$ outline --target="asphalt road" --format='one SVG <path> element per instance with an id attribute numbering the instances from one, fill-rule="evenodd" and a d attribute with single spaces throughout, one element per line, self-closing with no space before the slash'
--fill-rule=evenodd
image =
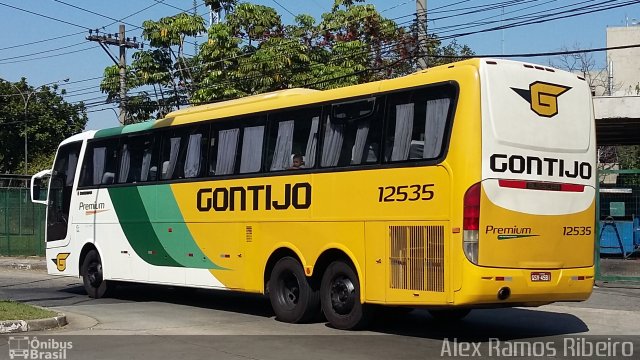
<path id="1" fill-rule="evenodd" d="M 525 357 L 536 355 L 535 350 L 543 351 L 545 356 L 562 357 L 564 339 L 580 339 L 587 334 L 588 341 L 634 341 L 634 357 L 640 354 L 640 336 L 626 337 L 622 335 L 640 335 L 640 289 L 596 288 L 591 299 L 583 303 L 550 305 L 537 308 L 475 310 L 463 321 L 456 323 L 441 323 L 434 320 L 424 310 L 415 310 L 407 314 L 382 313 L 368 331 L 349 332 L 333 329 L 323 321 L 307 324 L 287 324 L 276 321 L 267 299 L 261 296 L 209 290 L 188 290 L 161 286 L 131 285 L 121 288 L 114 298 L 93 300 L 87 297 L 78 279 L 54 277 L 38 271 L 0 269 L 0 299 L 12 299 L 52 308 L 67 314 L 70 324 L 63 328 L 49 331 L 21 334 L 47 341 L 60 342 L 71 341 L 74 346 L 63 354 L 68 359 L 267 359 L 425 359 L 451 355 L 471 354 L 496 357 L 499 351 L 509 351 L 514 343 L 555 341 L 558 351 L 554 354 L 547 352 L 552 348 L 525 348 Z M 7 341 L 0 341 L 0 359 L 9 357 L 9 347 Z"/>

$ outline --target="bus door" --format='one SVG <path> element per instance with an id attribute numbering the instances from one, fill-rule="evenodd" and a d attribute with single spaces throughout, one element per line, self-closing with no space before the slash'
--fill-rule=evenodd
<path id="1" fill-rule="evenodd" d="M 81 148 L 82 142 L 74 142 L 60 146 L 58 151 L 51 174 L 46 204 L 47 206 L 46 216 L 47 220 L 46 225 L 46 234 L 47 248 L 60 247 L 68 245 L 70 238 L 70 232 L 68 229 L 70 222 L 69 215 L 71 200 L 73 194 L 74 184 L 79 155 Z M 34 181 L 32 181 L 32 192 L 35 201 L 37 200 L 34 187 Z"/>

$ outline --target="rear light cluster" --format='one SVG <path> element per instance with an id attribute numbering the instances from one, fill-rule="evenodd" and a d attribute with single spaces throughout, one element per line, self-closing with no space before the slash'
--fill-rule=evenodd
<path id="1" fill-rule="evenodd" d="M 480 183 L 476 183 L 469 188 L 465 194 L 464 198 L 463 221 L 463 250 L 468 260 L 475 264 L 478 264 L 479 236 L 480 199 L 481 186 Z"/>

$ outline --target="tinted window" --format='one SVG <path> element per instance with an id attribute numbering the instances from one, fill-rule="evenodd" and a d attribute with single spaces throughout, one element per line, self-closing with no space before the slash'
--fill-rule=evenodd
<path id="1" fill-rule="evenodd" d="M 131 136 L 120 139 L 119 169 L 117 183 L 133 183 L 151 181 L 157 180 L 157 151 L 154 151 L 154 136 L 150 134 L 145 135 Z"/>
<path id="2" fill-rule="evenodd" d="M 263 146 L 264 140 L 266 119 L 262 118 L 249 118 L 245 119 L 235 119 L 226 123 L 213 123 L 211 131 L 211 140 L 209 152 L 209 161 L 208 172 L 210 176 L 228 175 L 238 173 L 255 173 L 261 171 Z"/>
<path id="3" fill-rule="evenodd" d="M 265 169 L 269 171 L 275 171 L 311 168 L 315 167 L 316 152 L 318 140 L 318 131 L 321 108 L 308 109 L 279 113 L 270 115 L 270 130 Z"/>
<path id="4" fill-rule="evenodd" d="M 208 142 L 208 125 L 200 125 L 202 126 L 186 127 L 168 130 L 161 133 L 162 143 L 160 157 L 160 179 L 163 180 L 200 177 L 205 173 L 206 154 L 206 150 Z"/>
<path id="5" fill-rule="evenodd" d="M 112 184 L 115 182 L 116 178 L 118 143 L 118 139 L 108 139 L 90 142 L 86 151 L 82 168 L 81 183 L 82 186 L 96 186 Z"/>
<path id="6" fill-rule="evenodd" d="M 380 149 L 381 128 L 380 103 L 382 98 L 371 98 L 361 100 L 332 104 L 329 116 L 324 120 L 323 141 L 321 157 L 321 167 L 358 165 L 378 162 Z"/>
<path id="7" fill-rule="evenodd" d="M 447 86 L 434 88 L 411 91 L 393 94 L 388 97 L 386 113 L 387 118 L 385 136 L 385 162 L 395 162 L 419 159 L 435 159 L 442 155 L 443 143 L 447 121 L 452 116 L 453 108 L 454 88 Z"/>
<path id="8" fill-rule="evenodd" d="M 242 145 L 240 168 L 240 174 L 260 172 L 261 168 L 263 147 L 265 129 L 265 125 L 257 125 L 253 126 L 247 126 L 243 128 Z"/>

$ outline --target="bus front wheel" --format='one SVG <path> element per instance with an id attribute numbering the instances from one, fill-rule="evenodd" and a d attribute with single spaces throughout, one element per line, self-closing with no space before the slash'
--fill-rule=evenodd
<path id="1" fill-rule="evenodd" d="M 277 262 L 272 271 L 268 285 L 269 297 L 277 320 L 290 323 L 298 323 L 307 322 L 320 313 L 320 303 L 318 291 L 312 287 L 305 275 L 301 264 L 295 259 L 291 257 L 284 257 Z"/>
<path id="2" fill-rule="evenodd" d="M 348 330 L 360 329 L 368 324 L 371 316 L 371 308 L 360 302 L 360 284 L 356 273 L 351 266 L 342 261 L 334 261 L 327 268 L 323 275 L 320 292 L 322 309 L 327 319 L 332 326 L 339 329 Z"/>
<path id="3" fill-rule="evenodd" d="M 108 296 L 114 286 L 110 282 L 103 279 L 103 270 L 99 253 L 95 250 L 90 250 L 86 255 L 82 264 L 82 275 L 84 288 L 89 296 L 96 299 Z"/>

